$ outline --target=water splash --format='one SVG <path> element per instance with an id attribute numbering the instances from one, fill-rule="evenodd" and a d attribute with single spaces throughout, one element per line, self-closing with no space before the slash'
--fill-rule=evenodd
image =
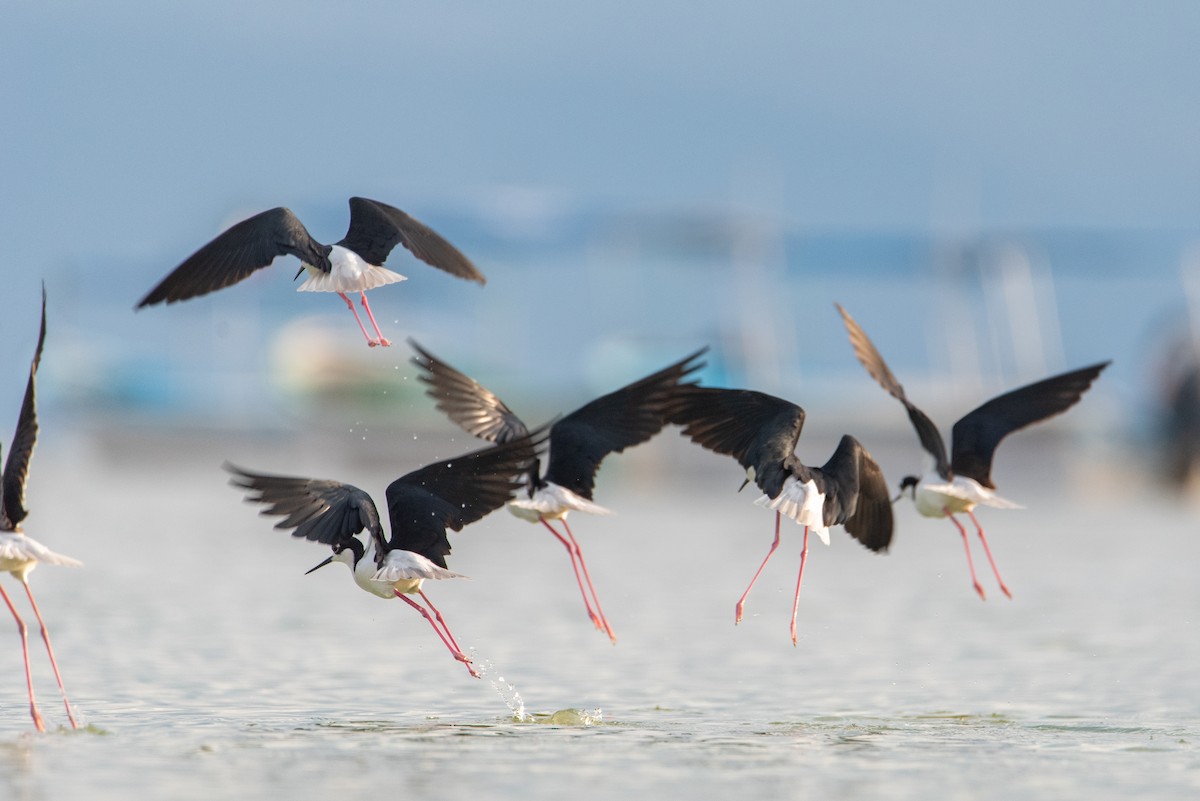
<path id="1" fill-rule="evenodd" d="M 534 718 L 526 713 L 523 698 L 517 689 L 500 674 L 490 678 L 489 674 L 493 672 L 493 666 L 489 659 L 476 663 L 476 668 L 481 677 L 487 677 L 490 683 L 510 711 L 513 721 L 523 723 L 532 722 Z"/>
<path id="2" fill-rule="evenodd" d="M 548 715 L 538 715 L 532 718 L 533 722 L 563 726 L 590 727 L 603 722 L 602 710 L 598 708 L 587 710 L 569 708 L 556 711 Z"/>

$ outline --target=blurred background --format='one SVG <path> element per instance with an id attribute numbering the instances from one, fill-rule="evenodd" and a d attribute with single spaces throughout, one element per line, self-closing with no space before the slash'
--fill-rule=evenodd
<path id="1" fill-rule="evenodd" d="M 411 2 L 384 0 L 0 2 L 0 445 L 9 446 L 37 335 L 39 285 L 47 286 L 49 330 L 39 383 L 42 433 L 29 484 L 29 533 L 88 566 L 33 577 L 73 701 L 105 737 L 31 738 L 15 636 L 0 653 L 0 798 L 127 798 L 153 781 L 170 798 L 343 796 L 354 787 L 442 797 L 630 797 L 626 786 L 647 774 L 667 797 L 787 796 L 925 798 L 1191 798 L 1198 797 L 1197 503 L 1164 503 L 1152 480 L 1187 487 L 1200 433 L 1196 340 L 1200 268 L 1200 5 L 1193 2 L 806 2 Z M 786 634 L 800 544 L 792 526 L 737 628 L 731 608 L 769 545 L 770 516 L 737 490 L 741 468 L 670 434 L 605 463 L 596 499 L 619 514 L 577 521 L 619 648 L 588 628 L 566 558 L 545 533 L 501 512 L 455 536 L 451 568 L 473 578 L 431 590 L 459 638 L 499 680 L 471 681 L 415 615 L 356 590 L 331 569 L 306 577 L 325 549 L 291 545 L 227 486 L 224 459 L 254 470 L 337 478 L 373 493 L 416 466 L 480 446 L 437 414 L 414 377 L 407 336 L 488 386 L 535 424 L 710 345 L 705 382 L 781 394 L 808 410 L 800 458 L 820 465 L 845 431 L 869 446 L 893 485 L 923 460 L 907 418 L 855 360 L 833 303 L 841 302 L 873 338 L 912 398 L 943 427 L 996 392 L 1108 358 L 1114 363 L 1070 414 L 1013 436 L 1000 450 L 992 476 L 1025 511 L 980 513 L 1015 600 L 1001 600 L 975 547 L 989 602 L 972 593 L 954 528 L 898 503 L 895 547 L 877 559 L 838 534 L 805 575 L 798 648 Z M 295 292 L 293 257 L 209 296 L 135 312 L 133 306 L 177 264 L 236 220 L 283 204 L 323 243 L 342 238 L 355 194 L 396 205 L 448 237 L 489 277 L 485 288 L 454 279 L 395 250 L 387 265 L 410 279 L 369 296 L 392 349 L 370 349 L 336 296 Z M 600 739 L 511 723 L 513 686 L 536 712 L 601 708 Z M 64 718 L 37 639 L 29 643 L 47 724 Z"/>
<path id="2" fill-rule="evenodd" d="M 706 344 L 712 347 L 706 381 L 782 394 L 808 408 L 810 426 L 910 435 L 901 413 L 856 364 L 832 304 L 841 301 L 872 336 L 913 397 L 945 426 L 990 393 L 1104 358 L 1115 362 L 1083 404 L 1058 424 L 1184 472 L 1190 450 L 1158 453 L 1163 431 L 1195 429 L 1195 300 L 1200 294 L 1200 50 L 1200 8 L 1191 3 L 836 3 L 613 2 L 583 8 L 556 3 L 210 2 L 195 4 L 46 2 L 5 4 L 0 69 L 0 239 L 4 244 L 0 406 L 14 421 L 36 332 L 38 283 L 48 286 L 50 331 L 40 388 L 46 447 L 66 447 L 67 432 L 121 441 L 173 432 L 341 430 L 348 448 L 363 440 L 353 425 L 450 432 L 411 383 L 407 335 L 487 384 L 530 417 L 563 412 Z M 403 208 L 457 243 L 490 279 L 484 289 L 443 275 L 396 249 L 388 265 L 411 279 L 370 296 L 392 350 L 367 350 L 346 308 L 333 296 L 295 293 L 291 257 L 231 289 L 176 305 L 133 312 L 134 303 L 185 257 L 235 220 L 277 205 L 290 206 L 322 242 L 344 235 L 349 195 L 369 196 Z"/>

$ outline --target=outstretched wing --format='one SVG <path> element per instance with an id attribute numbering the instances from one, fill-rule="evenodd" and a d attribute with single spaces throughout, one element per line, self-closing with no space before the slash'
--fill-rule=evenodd
<path id="1" fill-rule="evenodd" d="M 354 251 L 371 265 L 382 265 L 397 244 L 401 244 L 420 260 L 459 278 L 485 284 L 486 279 L 470 260 L 449 242 L 427 226 L 399 209 L 377 201 L 353 196 L 349 201 L 351 213 L 350 224 L 346 235 L 338 244 Z"/>
<path id="2" fill-rule="evenodd" d="M 11 531 L 27 517 L 28 511 L 25 505 L 25 491 L 31 458 L 35 447 L 39 428 L 36 411 L 36 374 L 40 363 L 46 331 L 46 295 L 43 284 L 40 330 L 16 429 L 4 467 L 0 491 L 0 530 Z"/>
<path id="3" fill-rule="evenodd" d="M 267 516 L 281 516 L 285 518 L 274 525 L 278 529 L 293 529 L 292 536 L 330 545 L 339 551 L 364 528 L 369 530 L 376 544 L 377 553 L 382 553 L 384 536 L 376 506 L 368 493 L 354 486 L 336 481 L 251 473 L 226 462 L 223 468 L 232 474 L 231 485 L 247 491 L 245 500 L 266 505 L 260 514 Z"/>
<path id="4" fill-rule="evenodd" d="M 1024 427 L 1063 412 L 1078 402 L 1083 394 L 1110 362 L 1106 361 L 1039 381 L 996 397 L 967 414 L 954 425 L 952 432 L 952 453 L 951 466 L 955 474 L 969 477 L 988 488 L 995 488 L 989 476 L 995 449 L 1005 436 Z"/>
<path id="5" fill-rule="evenodd" d="M 451 551 L 446 532 L 447 527 L 457 531 L 503 505 L 523 484 L 522 477 L 536 456 L 536 448 L 545 439 L 544 429 L 519 439 L 432 464 L 402 476 L 391 483 L 386 491 L 391 529 L 390 549 L 402 549 L 419 554 L 446 568 L 445 556 Z"/>
<path id="6" fill-rule="evenodd" d="M 840 304 L 835 304 L 843 320 L 856 356 L 873 378 L 890 394 L 904 405 L 923 447 L 934 459 L 938 473 L 944 478 L 949 478 L 950 463 L 943 440 L 936 426 L 925 413 L 908 400 L 902 386 L 894 376 L 873 344 L 858 324 Z"/>
<path id="7" fill-rule="evenodd" d="M 417 378 L 428 386 L 427 393 L 436 402 L 436 407 L 467 432 L 489 442 L 504 443 L 529 434 L 528 427 L 512 412 L 500 398 L 476 381 L 436 358 L 411 338 L 407 341 L 417 353 L 410 361 L 423 371 Z"/>
<path id="8" fill-rule="evenodd" d="M 794 453 L 805 419 L 804 409 L 790 402 L 758 391 L 690 386 L 681 388 L 668 404 L 667 421 L 684 427 L 682 433 L 706 449 L 735 458 L 751 475 L 756 484 L 772 499 L 778 496 L 791 470 L 801 465 Z"/>
<path id="9" fill-rule="evenodd" d="M 819 470 L 826 496 L 825 509 L 825 525 L 842 524 L 853 537 L 870 550 L 878 552 L 888 549 L 893 533 L 893 513 L 887 485 L 881 469 L 865 448 L 852 436 L 844 435 L 833 455 Z"/>
<path id="10" fill-rule="evenodd" d="M 544 480 L 561 486 L 588 500 L 592 500 L 596 474 L 603 459 L 610 454 L 644 442 L 659 432 L 666 423 L 666 405 L 683 386 L 681 381 L 705 364 L 696 361 L 708 348 L 704 348 L 655 373 L 592 401 L 557 421 L 551 428 L 549 458 Z"/>
<path id="11" fill-rule="evenodd" d="M 303 262 L 326 272 L 331 269 L 328 257 L 331 248 L 314 240 L 296 216 L 287 208 L 279 207 L 255 215 L 232 226 L 193 254 L 170 273 L 137 304 L 136 309 L 162 302 L 171 303 L 210 293 L 241 281 L 256 271 L 269 265 L 278 256 L 289 254 L 296 256 Z"/>

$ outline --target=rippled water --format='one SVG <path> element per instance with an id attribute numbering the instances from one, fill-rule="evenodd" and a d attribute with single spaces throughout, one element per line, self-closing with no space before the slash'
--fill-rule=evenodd
<path id="1" fill-rule="evenodd" d="M 669 441 L 657 441 L 605 467 L 597 497 L 618 514 L 572 520 L 619 644 L 590 629 L 563 549 L 544 532 L 501 512 L 453 536 L 452 568 L 473 577 L 426 587 L 461 643 L 485 670 L 484 680 L 472 680 L 411 609 L 361 593 L 338 565 L 304 576 L 328 552 L 276 531 L 227 486 L 218 465 L 226 458 L 252 468 L 340 478 L 381 496 L 389 480 L 428 459 L 474 448 L 464 439 L 439 445 L 377 435 L 372 456 L 352 458 L 303 438 L 122 440 L 120 448 L 82 435 L 39 449 L 30 490 L 30 534 L 87 564 L 81 571 L 43 567 L 32 576 L 74 704 L 88 728 L 35 735 L 27 717 L 16 636 L 0 652 L 7 680 L 0 685 L 0 798 L 127 798 L 137 789 L 172 798 L 256 797 L 327 798 L 332 792 L 449 798 L 623 797 L 635 790 L 698 799 L 765 796 L 1042 798 L 1195 797 L 1200 784 L 1199 508 L 1168 503 L 1149 489 L 1121 490 L 1101 460 L 1044 463 L 1028 437 L 1003 454 L 996 472 L 1003 491 L 1028 509 L 980 513 L 1014 600 L 1002 599 L 977 552 L 987 603 L 972 595 L 955 530 L 900 506 L 893 553 L 874 557 L 835 529 L 832 548 L 813 547 L 801 601 L 799 646 L 787 635 L 801 530 L 792 526 L 735 628 L 732 607 L 771 542 L 772 517 L 737 490 L 737 466 Z M 42 712 L 51 728 L 66 722 L 39 641 L 31 642 Z M 911 442 L 873 448 L 891 477 L 910 467 Z M 801 454 L 823 459 L 835 440 L 807 435 Z"/>

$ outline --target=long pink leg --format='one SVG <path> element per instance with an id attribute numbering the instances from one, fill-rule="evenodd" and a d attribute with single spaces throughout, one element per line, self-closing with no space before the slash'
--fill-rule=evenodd
<path id="1" fill-rule="evenodd" d="M 962 537 L 972 581 L 975 590 L 982 599 L 986 601 L 986 596 L 982 587 L 976 576 L 974 569 L 967 536 L 965 529 L 949 511 L 948 509 L 942 508 L 946 515 L 959 531 Z"/>
<path id="2" fill-rule="evenodd" d="M 797 643 L 796 623 L 800 590 L 805 565 L 808 553 L 808 543 L 809 527 L 805 526 L 802 551 L 799 571 L 795 593 L 791 624 L 791 635 L 794 647 Z"/>
<path id="3" fill-rule="evenodd" d="M 471 675 L 476 678 L 481 678 L 471 664 L 471 660 L 451 642 L 438 626 L 428 610 L 398 591 L 396 591 L 395 595 L 416 610 L 432 626 L 439 637 L 450 651 L 453 657 L 457 660 L 464 663 Z"/>
<path id="4" fill-rule="evenodd" d="M 39 623 L 41 636 L 44 641 L 52 668 L 59 687 L 68 716 L 73 729 L 78 729 L 78 725 L 74 718 L 51 644 L 47 628 L 41 615 L 40 610 L 34 598 L 27 582 L 23 582 L 29 600 Z"/>
<path id="5" fill-rule="evenodd" d="M 454 649 L 460 653 L 464 653 L 450 631 L 443 617 L 440 612 L 422 590 L 418 590 L 418 594 L 422 597 L 430 611 L 433 613 L 438 623 L 448 638 Z"/>
<path id="6" fill-rule="evenodd" d="M 582 551 L 572 533 L 565 517 L 561 521 L 574 549 L 574 554 L 577 559 L 593 601 L 598 615 L 603 624 L 603 628 L 615 645 L 616 637 L 601 607 L 598 597 L 586 566 Z"/>
<path id="7" fill-rule="evenodd" d="M 18 629 L 22 644 L 23 658 L 27 681 L 27 686 L 30 703 L 30 712 L 35 726 L 39 732 L 45 732 L 45 726 L 42 718 L 36 706 L 34 690 L 32 682 L 27 643 L 27 627 L 12 603 L 6 591 L 0 586 L 0 593 L 17 623 Z"/>
<path id="8" fill-rule="evenodd" d="M 378 337 L 378 344 L 385 347 L 391 346 L 391 342 L 384 337 L 372 313 L 365 291 L 360 292 L 361 300 L 361 304 L 366 312 Z"/>
<path id="9" fill-rule="evenodd" d="M 780 528 L 781 516 L 778 511 L 776 515 L 774 540 L 766 556 L 759 567 L 746 590 L 742 595 L 737 603 L 735 610 L 735 625 L 741 622 L 743 615 L 744 604 L 750 591 L 758 579 L 760 574 L 779 545 L 780 539 Z"/>
<path id="10" fill-rule="evenodd" d="M 982 528 L 972 511 L 968 510 L 968 514 L 975 525 L 989 563 L 997 581 L 1003 593 L 1011 600 L 1012 595 L 999 574 Z"/>
<path id="11" fill-rule="evenodd" d="M 561 534 L 543 517 L 538 518 L 546 528 L 561 542 L 568 552 L 589 618 L 596 628 L 601 631 L 605 630 L 601 619 L 593 610 L 584 586 L 583 579 L 577 561 L 576 553 L 567 539 Z"/>
<path id="12" fill-rule="evenodd" d="M 371 338 L 362 322 L 352 301 L 342 292 L 336 293 L 343 299 L 354 316 L 366 340 L 369 347 L 376 347 L 379 343 Z"/>

